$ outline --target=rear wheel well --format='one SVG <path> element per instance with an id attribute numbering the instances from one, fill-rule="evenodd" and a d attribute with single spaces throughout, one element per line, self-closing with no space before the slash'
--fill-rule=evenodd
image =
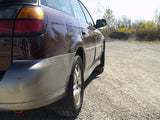
<path id="1" fill-rule="evenodd" d="M 85 70 L 85 56 L 83 48 L 78 48 L 77 52 L 76 53 L 77 56 L 78 54 L 81 58 L 83 63 L 83 67 Z"/>

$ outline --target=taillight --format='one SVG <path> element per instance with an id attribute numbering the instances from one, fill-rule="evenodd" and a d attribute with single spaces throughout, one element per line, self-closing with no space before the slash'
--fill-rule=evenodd
<path id="1" fill-rule="evenodd" d="M 44 13 L 42 9 L 38 7 L 25 7 L 27 8 L 22 8 L 22 9 L 19 13 L 16 19 L 15 24 L 14 32 L 15 36 L 17 34 L 28 34 L 41 33 L 43 29 L 44 15 Z"/>
<path id="2" fill-rule="evenodd" d="M 38 33 L 42 32 L 42 30 L 43 24 L 41 20 L 17 20 L 15 26 L 15 33 Z"/>

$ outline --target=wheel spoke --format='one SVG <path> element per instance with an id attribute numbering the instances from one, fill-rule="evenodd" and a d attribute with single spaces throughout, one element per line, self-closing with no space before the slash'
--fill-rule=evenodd
<path id="1" fill-rule="evenodd" d="M 78 87 L 79 94 L 81 91 L 81 87 Z"/>
<path id="2" fill-rule="evenodd" d="M 76 81 L 76 78 L 74 74 L 74 78 L 73 83 L 77 82 Z"/>
<path id="3" fill-rule="evenodd" d="M 81 92 L 82 80 L 81 70 L 79 65 L 77 64 L 75 67 L 74 76 L 73 89 L 73 91 L 74 101 L 76 105 L 79 105 L 80 101 Z"/>
<path id="4" fill-rule="evenodd" d="M 77 88 L 77 85 L 75 84 L 73 87 L 74 92 Z"/>
<path id="5" fill-rule="evenodd" d="M 79 75 L 79 66 L 76 66 L 75 71 L 77 78 Z"/>
<path id="6" fill-rule="evenodd" d="M 82 85 L 81 76 L 81 74 L 78 79 L 78 86 L 81 86 Z"/>

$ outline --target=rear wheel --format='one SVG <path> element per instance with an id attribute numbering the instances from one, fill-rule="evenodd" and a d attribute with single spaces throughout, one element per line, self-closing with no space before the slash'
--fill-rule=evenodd
<path id="1" fill-rule="evenodd" d="M 81 109 L 83 101 L 84 82 L 83 79 L 83 69 L 82 60 L 80 56 L 76 55 L 74 59 L 74 63 L 73 65 L 71 74 L 69 83 L 68 88 L 68 93 L 66 97 L 62 100 L 61 101 L 58 105 L 58 109 L 56 111 L 57 114 L 63 116 L 73 117 L 78 115 Z"/>

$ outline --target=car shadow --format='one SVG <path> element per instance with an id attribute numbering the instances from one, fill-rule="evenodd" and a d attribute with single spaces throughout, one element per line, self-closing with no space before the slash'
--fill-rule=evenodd
<path id="1" fill-rule="evenodd" d="M 57 116 L 54 112 L 45 110 L 43 109 L 39 109 L 35 110 L 26 111 L 22 114 L 18 115 L 13 113 L 14 112 L 7 112 L 1 111 L 0 114 L 0 120 L 74 120 L 77 118 L 75 117 L 63 117 Z M 89 78 L 85 81 L 85 85 L 84 88 L 86 89 L 89 84 L 98 77 L 99 74 L 94 71 Z"/>
<path id="2" fill-rule="evenodd" d="M 89 84 L 97 78 L 99 77 L 97 76 L 101 74 L 99 73 L 98 73 L 95 71 L 93 71 L 93 73 L 91 75 L 85 82 L 84 88 L 86 89 Z"/>
<path id="3" fill-rule="evenodd" d="M 39 109 L 38 110 L 26 111 L 22 114 L 20 115 L 15 114 L 12 112 L 0 112 L 0 120 L 74 120 L 77 118 L 73 117 L 61 117 L 57 115 L 53 112 L 42 109 L 43 110 Z"/>

